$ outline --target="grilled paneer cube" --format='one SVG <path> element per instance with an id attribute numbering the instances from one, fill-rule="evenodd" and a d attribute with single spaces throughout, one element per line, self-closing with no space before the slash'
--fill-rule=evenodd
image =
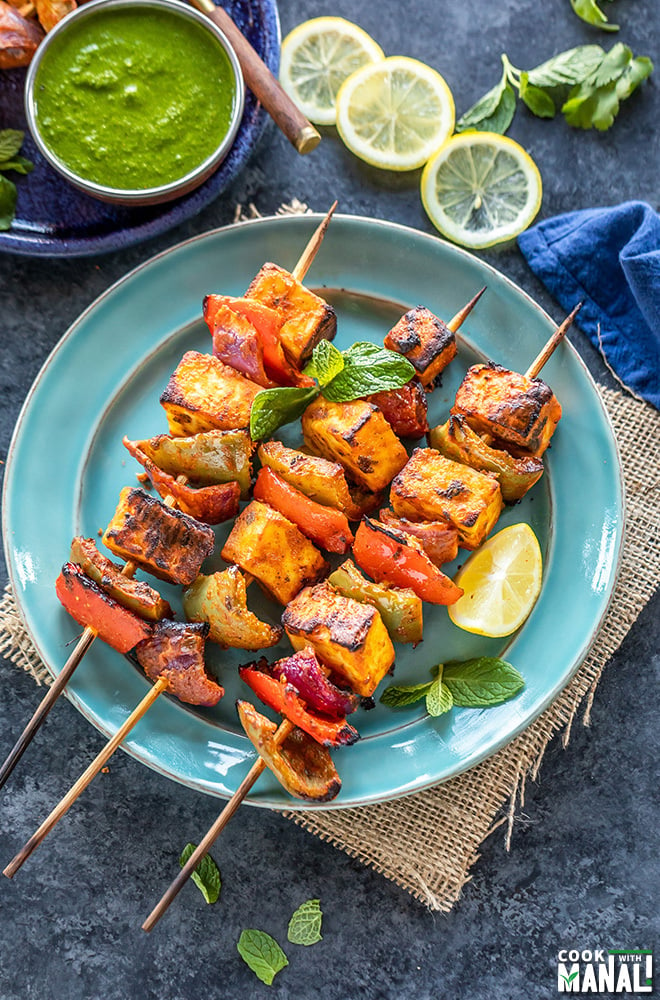
<path id="1" fill-rule="evenodd" d="M 361 490 L 357 487 L 349 487 L 343 467 L 338 463 L 286 447 L 278 441 L 271 441 L 260 445 L 258 454 L 262 465 L 269 467 L 289 483 L 309 497 L 322 505 L 334 507 L 341 511 L 351 520 L 359 520 L 364 514 L 373 511 L 380 503 L 382 495 Z"/>
<path id="2" fill-rule="evenodd" d="M 235 564 L 255 577 L 267 593 L 282 604 L 286 604 L 306 585 L 314 583 L 328 571 L 329 567 L 321 554 L 296 526 L 278 511 L 258 501 L 252 501 L 238 517 L 222 551 L 222 557 L 227 561 Z"/>
<path id="3" fill-rule="evenodd" d="M 166 411 L 170 433 L 176 436 L 183 436 L 213 429 L 227 430 L 248 427 L 252 402 L 261 387 L 243 376 L 214 356 L 191 351 L 185 353 L 159 400 Z"/>
<path id="4" fill-rule="evenodd" d="M 455 356 L 457 351 L 455 336 L 445 323 L 424 306 L 418 306 L 406 312 L 385 337 L 384 346 L 405 356 L 413 365 L 421 382 L 428 391 L 434 387 L 439 375 Z"/>
<path id="5" fill-rule="evenodd" d="M 195 434 L 189 437 L 173 437 L 163 434 L 151 438 L 129 443 L 138 448 L 162 470 L 174 476 L 184 475 L 194 484 L 205 486 L 235 481 L 239 483 L 242 499 L 247 497 L 251 480 L 251 457 L 255 446 L 246 429 L 231 430 L 213 430 Z"/>
<path id="6" fill-rule="evenodd" d="M 137 488 L 124 487 L 121 492 L 118 507 L 103 536 L 103 542 L 110 550 L 123 559 L 132 561 L 158 578 L 174 583 L 190 585 L 199 574 L 203 560 L 213 553 L 215 538 L 213 530 L 181 512 L 167 507 L 158 499 Z"/>
<path id="7" fill-rule="evenodd" d="M 303 413 L 302 426 L 305 443 L 311 450 L 332 461 L 338 461 L 343 465 L 350 477 L 367 490 L 378 491 L 384 489 L 407 462 L 407 453 L 380 410 L 369 402 L 360 399 L 350 402 L 340 403 L 330 402 L 320 395 Z"/>
<path id="8" fill-rule="evenodd" d="M 311 645 L 321 661 L 361 696 L 370 696 L 394 663 L 395 655 L 394 648 L 382 619 L 376 608 L 342 595 L 326 581 L 315 586 L 306 588 L 287 606 L 282 617 L 282 623 L 295 650 Z"/>
<path id="9" fill-rule="evenodd" d="M 433 449 L 416 449 L 405 467 L 392 483 L 391 503 L 395 513 L 400 517 L 416 520 L 443 521 L 453 525 L 458 529 L 459 546 L 468 549 L 476 549 L 491 531 L 504 506 L 499 485 L 493 475 L 480 472 L 446 458 Z"/>
<path id="10" fill-rule="evenodd" d="M 122 575 L 122 566 L 112 562 L 99 551 L 93 539 L 77 536 L 72 541 L 70 560 L 80 566 L 88 577 L 95 581 L 104 591 L 124 606 L 144 619 L 154 621 L 172 617 L 172 610 L 168 602 L 161 597 L 156 591 L 145 582 Z"/>
<path id="11" fill-rule="evenodd" d="M 465 417 L 469 425 L 479 434 L 489 434 L 505 444 L 506 448 L 514 453 L 518 451 L 530 455 L 541 456 L 548 446 L 562 412 L 561 407 L 548 385 L 538 378 L 529 378 L 492 362 L 471 366 L 457 392 L 455 402 L 451 412 Z"/>
<path id="12" fill-rule="evenodd" d="M 278 312 L 283 320 L 279 336 L 288 359 L 300 370 L 311 356 L 314 347 L 323 339 L 332 340 L 336 333 L 336 315 L 334 309 L 298 281 L 286 270 L 273 263 L 265 263 L 246 291 L 246 297 L 255 299 Z"/>

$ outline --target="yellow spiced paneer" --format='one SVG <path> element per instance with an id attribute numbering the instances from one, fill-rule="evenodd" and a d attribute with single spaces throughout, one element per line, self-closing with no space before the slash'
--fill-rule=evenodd
<path id="1" fill-rule="evenodd" d="M 406 312 L 385 337 L 384 346 L 403 355 L 412 363 L 421 382 L 427 390 L 432 390 L 438 377 L 456 355 L 457 351 L 455 335 L 445 323 L 424 306 L 418 306 Z"/>
<path id="2" fill-rule="evenodd" d="M 391 484 L 391 505 L 397 515 L 413 521 L 440 521 L 454 525 L 458 531 L 459 544 L 462 548 L 475 549 L 482 543 L 495 524 L 503 508 L 501 490 L 496 478 L 491 474 L 483 473 L 451 460 L 431 448 L 415 450 L 407 464 Z"/>
<path id="3" fill-rule="evenodd" d="M 166 411 L 170 433 L 176 436 L 186 436 L 214 429 L 229 430 L 248 427 L 252 402 L 262 387 L 254 383 L 212 355 L 190 351 L 185 353 L 159 400 Z"/>

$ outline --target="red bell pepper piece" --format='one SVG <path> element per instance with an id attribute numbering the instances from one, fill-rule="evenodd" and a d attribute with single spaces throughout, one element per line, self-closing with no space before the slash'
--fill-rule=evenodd
<path id="1" fill-rule="evenodd" d="M 69 562 L 64 565 L 56 583 L 56 593 L 63 606 L 79 625 L 92 627 L 103 641 L 122 654 L 126 653 L 140 642 L 150 637 L 152 633 L 152 626 L 124 607 L 106 593 L 74 563 Z"/>
<path id="2" fill-rule="evenodd" d="M 365 517 L 358 527 L 353 552 L 356 560 L 363 570 L 379 582 L 386 582 L 398 587 L 409 587 L 423 600 L 436 604 L 449 605 L 454 603 L 463 595 L 463 590 L 433 564 L 418 541 L 410 535 L 377 521 Z"/>
<path id="3" fill-rule="evenodd" d="M 332 746 L 349 745 L 355 742 L 359 737 L 358 731 L 343 719 L 326 719 L 307 709 L 296 688 L 284 679 L 278 680 L 259 668 L 257 664 L 239 667 L 239 675 L 266 705 L 283 715 L 296 726 L 305 732 L 323 746 Z"/>
<path id="4" fill-rule="evenodd" d="M 333 508 L 323 506 L 305 495 L 287 482 L 267 465 L 260 470 L 255 485 L 253 493 L 255 499 L 263 501 L 276 509 L 289 520 L 296 524 L 302 533 L 328 551 L 343 554 L 348 551 L 353 540 L 347 517 L 341 512 Z"/>

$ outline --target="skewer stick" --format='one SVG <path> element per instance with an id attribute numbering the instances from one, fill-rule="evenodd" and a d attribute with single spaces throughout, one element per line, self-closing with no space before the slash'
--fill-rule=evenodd
<path id="1" fill-rule="evenodd" d="M 547 362 L 560 342 L 564 339 L 565 335 L 582 306 L 581 301 L 554 332 L 525 373 L 526 377 L 531 378 L 535 378 Z"/>
<path id="2" fill-rule="evenodd" d="M 143 924 L 142 929 L 149 933 L 168 908 L 201 860 L 206 856 L 215 841 L 231 819 L 245 797 L 266 767 L 263 758 L 258 757 L 248 773 L 225 806 L 198 846 L 172 882 Z M 285 719 L 273 737 L 278 746 L 283 743 L 294 727 L 292 723 Z"/>
<path id="3" fill-rule="evenodd" d="M 8 878 L 12 878 L 26 860 L 94 778 L 124 739 L 168 685 L 167 679 L 160 677 L 122 725 L 67 793 L 60 801 L 47 818 L 6 867 L 2 873 Z"/>
<path id="4" fill-rule="evenodd" d="M 460 327 L 471 312 L 479 300 L 486 290 L 488 286 L 484 286 L 468 303 L 459 310 L 456 314 L 447 324 L 448 329 L 452 332 L 457 332 Z"/>
<path id="5" fill-rule="evenodd" d="M 333 214 L 338 204 L 337 200 L 335 200 L 325 217 L 316 229 L 302 253 L 296 265 L 291 273 L 296 280 L 302 282 L 314 259 L 321 245 Z"/>

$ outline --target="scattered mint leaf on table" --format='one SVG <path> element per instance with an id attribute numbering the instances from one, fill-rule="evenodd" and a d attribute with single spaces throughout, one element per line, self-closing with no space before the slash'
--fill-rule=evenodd
<path id="1" fill-rule="evenodd" d="M 210 855 L 206 855 L 197 865 L 191 875 L 193 882 L 197 885 L 208 904 L 215 903 L 219 897 L 221 886 L 221 876 L 217 865 Z M 198 845 L 188 843 L 182 852 L 179 861 L 181 868 L 187 862 Z"/>
<path id="2" fill-rule="evenodd" d="M 17 190 L 15 184 L 7 178 L 0 174 L 0 230 L 9 230 L 14 217 L 17 197 Z"/>
<path id="3" fill-rule="evenodd" d="M 271 986 L 276 974 L 289 964 L 285 954 L 277 942 L 268 933 L 255 929 L 247 929 L 242 931 L 237 946 L 237 950 L 247 965 L 264 984 Z"/>
<path id="4" fill-rule="evenodd" d="M 441 678 L 451 692 L 454 705 L 474 708 L 481 707 L 488 707 L 500 704 L 514 697 L 524 686 L 524 680 L 520 673 L 510 664 L 498 658 L 488 657 L 481 657 L 458 663 L 446 663 Z"/>
<path id="5" fill-rule="evenodd" d="M 294 944 L 309 946 L 322 940 L 321 930 L 322 916 L 319 899 L 310 899 L 303 903 L 293 914 L 289 922 L 287 936 L 289 941 Z"/>
<path id="6" fill-rule="evenodd" d="M 598 5 L 597 0 L 570 0 L 571 6 L 574 12 L 580 19 L 588 24 L 599 28 L 604 31 L 615 32 L 619 30 L 619 25 L 610 23 L 608 18 L 604 12 Z"/>
<path id="7" fill-rule="evenodd" d="M 12 170 L 22 174 L 28 174 L 33 168 L 32 162 L 26 158 L 18 155 L 24 139 L 23 131 L 12 129 L 1 129 L 0 134 L 0 230 L 9 230 L 14 219 L 17 197 L 17 188 L 13 182 L 3 175 L 5 171 Z"/>
<path id="8" fill-rule="evenodd" d="M 24 132 L 16 129 L 2 129 L 0 132 L 0 161 L 6 161 L 14 158 L 21 148 L 24 138 Z"/>
<path id="9" fill-rule="evenodd" d="M 456 123 L 455 130 L 458 133 L 470 130 L 487 131 L 503 134 L 507 131 L 515 114 L 516 104 L 516 96 L 513 88 L 509 80 L 508 68 L 510 64 L 507 57 L 502 55 L 503 71 L 500 82 L 471 107 Z"/>

